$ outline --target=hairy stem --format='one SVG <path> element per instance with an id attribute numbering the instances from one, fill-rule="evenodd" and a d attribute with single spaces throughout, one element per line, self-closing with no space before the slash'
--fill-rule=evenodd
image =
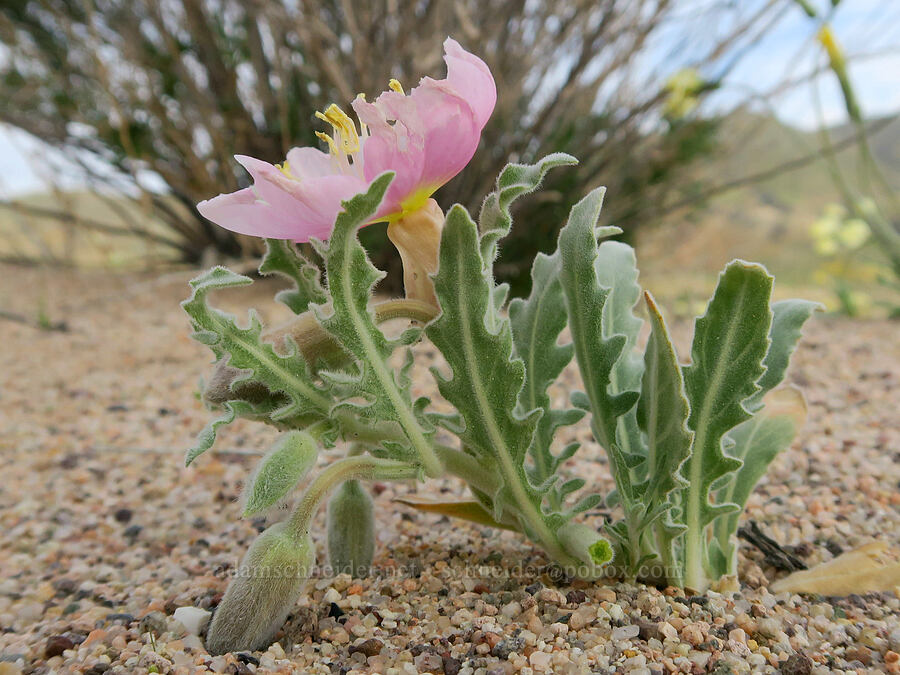
<path id="1" fill-rule="evenodd" d="M 377 458 L 369 455 L 354 455 L 337 461 L 326 468 L 310 483 L 300 502 L 295 508 L 288 522 L 288 528 L 298 541 L 309 533 L 310 523 L 322 502 L 332 488 L 346 480 L 352 479 L 363 480 L 405 480 L 418 478 L 420 468 L 405 462 Z"/>

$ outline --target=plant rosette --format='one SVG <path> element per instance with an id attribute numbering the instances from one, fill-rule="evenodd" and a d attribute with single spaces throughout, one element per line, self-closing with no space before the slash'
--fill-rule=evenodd
<path id="1" fill-rule="evenodd" d="M 217 362 L 203 399 L 222 414 L 204 429 L 187 455 L 187 465 L 213 446 L 218 429 L 240 417 L 273 425 L 285 433 L 246 482 L 243 512 L 249 517 L 291 502 L 289 516 L 260 535 L 241 564 L 250 572 L 233 580 L 211 626 L 207 644 L 216 653 L 262 647 L 275 636 L 315 560 L 310 532 L 321 505 L 327 501 L 328 554 L 333 568 L 365 573 L 374 556 L 375 510 L 364 484 L 371 481 L 423 481 L 449 475 L 463 480 L 472 496 L 465 499 L 406 499 L 414 507 L 518 532 L 538 545 L 567 575 L 588 580 L 611 576 L 684 586 L 699 592 L 737 574 L 736 526 L 748 496 L 774 457 L 791 443 L 806 413 L 801 395 L 781 384 L 803 324 L 817 307 L 801 299 L 771 303 L 772 278 L 762 266 L 737 260 L 726 267 L 704 314 L 696 320 L 689 365 L 678 359 L 660 310 L 650 294 L 640 288 L 633 249 L 609 238 L 621 230 L 597 225 L 604 194 L 600 187 L 573 207 L 553 253 L 535 257 L 529 297 L 508 300 L 508 287 L 494 280 L 499 243 L 512 227 L 510 206 L 519 197 L 537 190 L 546 172 L 577 163 L 569 155 L 553 154 L 534 164 L 509 164 L 475 220 L 458 204 L 443 215 L 430 195 L 469 162 L 496 98 L 493 79 L 485 64 L 449 39 L 445 44 L 448 77 L 440 82 L 426 78 L 407 95 L 396 82 L 372 104 L 359 97 L 353 104 L 362 129 L 335 107 L 320 116 L 335 127 L 328 154 L 309 148 L 292 150 L 281 167 L 242 157 L 255 186 L 201 203 L 201 212 L 224 227 L 267 238 L 260 274 L 282 276 L 292 285 L 275 296 L 297 315 L 285 325 L 266 328 L 253 311 L 245 324 L 208 304 L 208 293 L 248 285 L 253 280 L 218 266 L 191 281 L 193 293 L 184 303 L 198 340 L 211 348 Z M 375 301 L 372 290 L 384 274 L 373 266 L 358 238 L 359 229 L 383 221 L 404 265 L 405 297 Z M 587 423 L 608 459 L 616 490 L 603 494 L 567 469 L 579 444 L 556 445 L 566 426 Z M 425 339 L 441 353 L 444 365 L 431 371 L 438 392 L 454 411 L 438 413 L 428 398 L 412 396 L 413 345 Z M 548 392 L 574 358 L 583 384 L 564 407 L 555 407 Z M 310 477 L 320 450 L 344 446 L 347 452 Z M 586 514 L 603 502 L 619 517 L 609 524 L 597 523 Z M 637 346 L 645 311 L 651 332 L 642 353 Z M 407 323 L 399 335 L 382 330 L 387 321 Z M 294 242 L 309 241 L 316 257 L 303 254 Z M 438 441 L 438 428 L 456 438 L 454 445 Z M 559 343 L 567 326 L 572 340 Z"/>

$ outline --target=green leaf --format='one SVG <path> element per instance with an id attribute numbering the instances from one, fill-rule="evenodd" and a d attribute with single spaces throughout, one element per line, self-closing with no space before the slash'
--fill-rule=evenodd
<path id="1" fill-rule="evenodd" d="M 441 241 L 439 270 L 434 278 L 436 294 L 443 313 L 426 328 L 426 334 L 443 355 L 451 372 L 448 377 L 432 368 L 441 394 L 460 411 L 466 427 L 457 431 L 464 444 L 484 462 L 497 465 L 506 482 L 491 496 L 495 519 L 499 519 L 507 499 L 520 509 L 525 504 L 538 505 L 541 496 L 531 486 L 525 475 L 524 462 L 540 413 L 536 410 L 523 417 L 517 410 L 517 400 L 525 379 L 525 369 L 521 360 L 513 357 L 510 321 L 496 314 L 490 323 L 487 314 L 493 311 L 490 300 L 493 284 L 485 269 L 480 251 L 477 228 L 465 209 L 456 205 L 447 214 Z M 490 332 L 488 325 L 496 325 L 496 332 Z"/>
<path id="2" fill-rule="evenodd" d="M 327 315 L 328 307 L 318 305 L 313 308 L 321 324 L 356 361 L 356 369 L 351 378 L 342 378 L 341 385 L 345 391 L 364 401 L 346 400 L 338 404 L 374 422 L 395 422 L 409 442 L 384 444 L 390 458 L 405 460 L 419 459 L 429 475 L 440 475 L 442 469 L 426 437 L 432 429 L 423 429 L 424 416 L 417 413 L 410 398 L 409 382 L 403 373 L 395 374 L 388 363 L 388 358 L 398 345 L 409 344 L 420 334 L 421 330 L 409 330 L 396 340 L 389 340 L 377 326 L 369 304 L 374 285 L 385 275 L 372 265 L 357 237 L 357 230 L 373 216 L 381 202 L 394 174 L 389 172 L 375 178 L 367 191 L 344 203 L 344 211 L 338 215 L 332 235 L 326 244 L 316 244 L 325 262 L 326 279 L 332 300 L 331 313 Z"/>
<path id="3" fill-rule="evenodd" d="M 250 381 L 261 383 L 272 393 L 283 392 L 286 398 L 285 406 L 272 412 L 270 419 L 275 422 L 301 417 L 312 421 L 325 418 L 333 404 L 330 397 L 313 383 L 307 363 L 292 341 L 286 341 L 290 351 L 283 355 L 276 352 L 272 345 L 262 340 L 262 325 L 254 312 L 250 311 L 248 325 L 245 329 L 238 326 L 233 316 L 209 306 L 206 298 L 211 291 L 249 285 L 253 280 L 222 267 L 217 266 L 190 281 L 194 294 L 181 304 L 190 317 L 195 331 L 192 337 L 211 348 L 218 360 L 222 360 L 225 365 L 245 372 L 231 382 L 231 386 Z"/>
<path id="4" fill-rule="evenodd" d="M 694 433 L 691 454 L 681 470 L 690 485 L 682 493 L 683 522 L 688 528 L 684 536 L 684 581 L 692 590 L 703 591 L 707 586 L 705 528 L 712 520 L 738 509 L 734 504 L 713 504 L 710 500 L 710 487 L 720 478 L 740 468 L 742 462 L 723 453 L 722 442 L 727 432 L 751 416 L 742 404 L 758 390 L 757 382 L 764 372 L 763 362 L 769 347 L 768 335 L 772 317 L 769 304 L 773 279 L 762 266 L 735 260 L 726 267 L 704 315 L 696 320 L 692 351 L 692 363 L 684 368 L 685 387 L 691 409 L 688 426 Z"/>
<path id="5" fill-rule="evenodd" d="M 645 510 L 643 527 L 647 527 L 647 521 L 662 518 L 653 524 L 655 535 L 654 545 L 663 564 L 669 568 L 676 568 L 675 541 L 685 528 L 673 518 L 672 510 L 675 506 L 670 498 L 673 491 L 688 485 L 680 471 L 681 466 L 689 455 L 692 435 L 686 425 L 690 411 L 685 392 L 681 369 L 664 320 L 650 293 L 644 292 L 651 330 L 645 350 L 640 399 L 636 410 L 636 421 L 647 440 L 647 480 L 639 489 L 641 501 Z M 672 579 L 679 576 L 676 572 L 671 574 Z"/>
<path id="6" fill-rule="evenodd" d="M 763 397 L 783 381 L 792 354 L 801 336 L 802 327 L 815 311 L 822 309 L 821 304 L 799 299 L 776 302 L 772 305 L 773 317 L 770 332 L 770 347 L 764 361 L 766 369 L 758 384 L 760 388 L 744 405 L 749 410 L 756 410 L 761 407 Z"/>
<path id="7" fill-rule="evenodd" d="M 716 539 L 726 568 L 715 570 L 718 575 L 737 574 L 736 543 L 734 538 L 737 531 L 740 516 L 751 493 L 777 455 L 790 445 L 806 419 L 806 405 L 802 395 L 797 389 L 789 387 L 771 391 L 763 400 L 764 406 L 750 419 L 737 426 L 728 433 L 726 445 L 728 454 L 743 463 L 731 481 L 716 493 L 716 502 L 735 504 L 741 509 L 716 520 L 714 528 Z"/>
<path id="8" fill-rule="evenodd" d="M 684 387 L 681 369 L 664 320 L 650 293 L 644 293 L 649 315 L 651 330 L 644 356 L 644 366 L 641 384 L 641 393 L 636 415 L 639 428 L 646 434 L 648 453 L 648 477 L 642 497 L 648 504 L 663 504 L 674 489 L 687 486 L 687 482 L 680 472 L 680 468 L 689 455 L 692 435 L 687 426 L 690 410 Z"/>
<path id="9" fill-rule="evenodd" d="M 599 247 L 595 263 L 595 269 L 598 285 L 610 289 L 609 296 L 603 307 L 602 322 L 603 337 L 608 339 L 616 335 L 624 335 L 626 339 L 620 358 L 616 361 L 611 371 L 609 390 L 613 395 L 640 390 L 643 361 L 635 350 L 638 336 L 643 322 L 635 315 L 634 310 L 641 296 L 641 289 L 637 281 L 638 271 L 633 248 L 621 242 L 605 241 Z M 637 428 L 636 409 L 632 408 L 619 419 L 616 436 L 619 447 L 626 457 L 645 458 L 647 452 Z"/>
<path id="10" fill-rule="evenodd" d="M 284 240 L 266 239 L 266 253 L 259 267 L 259 274 L 264 275 L 278 274 L 294 281 L 294 289 L 280 291 L 274 298 L 287 306 L 296 314 L 301 314 L 307 311 L 310 304 L 322 304 L 328 299 L 320 281 L 320 271 L 317 266 L 303 256 L 292 242 Z"/>
<path id="11" fill-rule="evenodd" d="M 630 479 L 629 460 L 618 444 L 616 432 L 618 418 L 632 409 L 639 397 L 636 391 L 613 393 L 609 389 L 614 369 L 628 340 L 625 335 L 604 336 L 602 321 L 604 306 L 612 291 L 599 285 L 595 263 L 598 255 L 597 238 L 619 233 L 620 228 L 596 226 L 606 189 L 598 187 L 573 207 L 567 223 L 560 233 L 558 248 L 561 256 L 560 279 L 564 295 L 575 354 L 587 394 L 573 396 L 574 405 L 590 410 L 594 435 L 607 452 L 619 497 L 626 506 L 633 502 L 633 486 Z"/>
<path id="12" fill-rule="evenodd" d="M 300 431 L 292 431 L 283 435 L 272 449 L 259 463 L 245 490 L 245 504 L 243 516 L 248 517 L 266 510 L 284 498 L 306 475 L 315 463 L 317 456 L 317 445 L 315 439 L 308 433 Z"/>
<path id="13" fill-rule="evenodd" d="M 255 413 L 253 406 L 245 401 L 236 400 L 226 402 L 222 405 L 225 411 L 221 416 L 210 421 L 199 434 L 193 446 L 186 452 L 185 461 L 185 467 L 190 466 L 192 462 L 214 445 L 219 427 L 230 425 L 236 417 L 251 416 Z"/>
<path id="14" fill-rule="evenodd" d="M 580 419 L 584 413 L 578 410 L 558 410 L 552 408 L 547 389 L 558 377 L 571 360 L 575 348 L 570 344 L 561 346 L 556 343 L 567 322 L 564 299 L 559 278 L 559 255 L 550 256 L 540 253 L 535 258 L 531 271 L 532 281 L 531 292 L 527 299 L 516 298 L 510 303 L 509 314 L 516 355 L 524 361 L 526 376 L 525 384 L 519 396 L 519 412 L 525 414 L 535 409 L 543 410 L 529 452 L 534 463 L 532 479 L 538 485 L 556 474 L 562 460 L 550 452 L 555 431 L 562 426 L 572 424 Z"/>
<path id="15" fill-rule="evenodd" d="M 572 156 L 562 153 L 554 153 L 543 158 L 533 165 L 517 164 L 508 164 L 503 170 L 497 180 L 497 190 L 491 193 L 485 198 L 478 219 L 481 238 L 480 246 L 482 259 L 486 269 L 491 269 L 497 254 L 497 242 L 510 231 L 512 219 L 509 209 L 512 202 L 519 197 L 537 189 L 547 172 L 552 168 L 577 164 L 577 160 Z"/>

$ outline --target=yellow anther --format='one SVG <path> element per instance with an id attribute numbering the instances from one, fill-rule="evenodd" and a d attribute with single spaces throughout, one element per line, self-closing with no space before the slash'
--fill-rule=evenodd
<path id="1" fill-rule="evenodd" d="M 274 165 L 287 177 L 293 179 L 295 178 L 291 172 L 290 166 L 288 161 L 286 161 L 281 164 Z"/>
<path id="2" fill-rule="evenodd" d="M 396 79 L 392 78 L 389 82 L 389 88 L 394 91 L 401 94 L 405 95 L 404 90 L 400 82 Z"/>
<path id="3" fill-rule="evenodd" d="M 348 154 L 355 152 L 359 150 L 359 136 L 354 123 L 350 117 L 339 107 L 335 104 L 331 104 L 324 113 L 316 112 L 316 117 L 326 121 L 334 127 L 336 133 L 333 142 L 329 144 L 332 150 L 336 154 L 336 142 L 340 142 L 340 149 L 343 153 Z"/>
<path id="4" fill-rule="evenodd" d="M 320 139 L 324 141 L 328 144 L 331 154 L 335 155 L 339 154 L 338 148 L 333 138 L 323 132 L 316 131 L 316 136 Z"/>
<path id="5" fill-rule="evenodd" d="M 364 102 L 366 99 L 366 94 L 364 93 L 358 93 L 357 96 L 357 98 L 362 99 Z"/>

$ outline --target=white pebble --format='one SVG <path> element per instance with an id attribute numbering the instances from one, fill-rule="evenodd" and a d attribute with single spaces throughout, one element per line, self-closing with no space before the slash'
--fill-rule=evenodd
<path id="1" fill-rule="evenodd" d="M 324 602 L 331 603 L 337 603 L 341 598 L 340 593 L 332 587 L 328 589 L 323 598 Z"/>
<path id="2" fill-rule="evenodd" d="M 639 626 L 635 625 L 628 625 L 613 629 L 611 636 L 611 640 L 617 641 L 634 638 L 638 636 L 640 632 Z"/>
<path id="3" fill-rule="evenodd" d="M 522 612 L 522 608 L 521 604 L 515 601 L 513 601 L 501 607 L 501 613 L 506 617 L 511 619 L 516 617 Z"/>
<path id="4" fill-rule="evenodd" d="M 189 633 L 193 635 L 200 635 L 203 630 L 209 622 L 211 615 L 209 611 L 195 607 L 189 606 L 187 607 L 180 607 L 175 610 L 173 617 L 182 624 Z"/>
<path id="5" fill-rule="evenodd" d="M 552 656 L 548 653 L 539 651 L 535 651 L 530 655 L 529 660 L 532 667 L 540 671 L 544 671 L 549 667 Z"/>

